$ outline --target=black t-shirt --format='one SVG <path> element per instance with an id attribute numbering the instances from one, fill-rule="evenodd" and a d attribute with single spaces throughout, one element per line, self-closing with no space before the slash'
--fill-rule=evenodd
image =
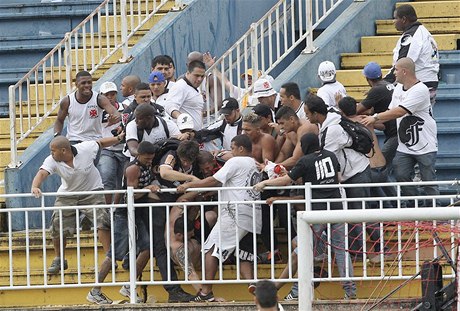
<path id="1" fill-rule="evenodd" d="M 385 80 L 381 80 L 369 90 L 367 97 L 360 103 L 368 109 L 373 108 L 375 113 L 380 113 L 388 110 L 388 107 L 391 102 L 394 86 Z M 387 139 L 391 137 L 396 136 L 397 131 L 396 124 L 396 120 L 389 120 L 391 121 L 384 122 L 385 128 L 384 132 Z"/>
<path id="2" fill-rule="evenodd" d="M 336 157 L 333 153 L 327 150 L 321 150 L 320 152 L 316 152 L 302 156 L 288 174 L 288 176 L 293 180 L 297 180 L 298 178 L 302 178 L 303 183 L 310 182 L 314 185 L 337 184 L 339 183 L 338 178 L 338 173 L 340 170 L 340 166 Z M 339 188 L 325 188 L 323 189 L 312 189 L 312 199 L 333 198 L 341 198 Z M 327 210 L 327 203 L 314 203 L 312 206 L 312 210 Z M 343 207 L 341 202 L 334 202 L 330 204 L 330 209 L 335 210 L 342 209 Z"/>

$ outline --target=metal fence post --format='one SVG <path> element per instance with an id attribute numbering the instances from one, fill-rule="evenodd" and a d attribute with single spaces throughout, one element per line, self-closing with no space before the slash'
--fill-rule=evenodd
<path id="1" fill-rule="evenodd" d="M 65 37 L 66 38 L 65 45 L 64 56 L 66 69 L 65 67 L 66 75 L 66 93 L 70 93 L 72 89 L 72 69 L 71 40 L 71 34 L 66 32 Z M 79 51 L 75 51 L 76 54 Z"/>
<path id="2" fill-rule="evenodd" d="M 313 286 L 312 282 L 313 276 L 313 234 L 309 224 L 304 220 L 302 216 L 305 212 L 297 212 L 298 251 L 299 258 L 298 259 L 299 264 L 298 265 L 299 300 L 299 310 L 303 311 L 312 310 L 313 296 Z M 311 183 L 305 183 L 305 211 L 311 211 Z"/>
<path id="3" fill-rule="evenodd" d="M 306 40 L 306 47 L 302 52 L 302 54 L 309 54 L 314 53 L 317 49 L 313 44 L 313 9 L 312 0 L 307 0 L 305 1 L 306 21 L 306 34 L 307 32 Z"/>
<path id="4" fill-rule="evenodd" d="M 11 158 L 11 162 L 9 166 L 10 167 L 17 167 L 18 165 L 17 152 L 16 129 L 16 107 L 15 90 L 14 85 L 10 85 L 9 88 L 9 104 L 10 126 L 10 136 Z"/>
<path id="5" fill-rule="evenodd" d="M 257 25 L 256 23 L 252 23 L 250 27 L 251 31 L 251 66 L 254 74 L 253 75 L 253 83 L 258 79 L 258 75 L 256 74 L 259 70 L 258 65 L 259 58 L 258 60 L 258 44 L 257 29 Z"/>
<path id="6" fill-rule="evenodd" d="M 127 31 L 128 33 L 127 25 L 126 4 L 126 0 L 121 0 L 120 6 L 121 16 L 120 14 L 121 20 L 121 30 L 122 50 L 122 58 L 118 60 L 120 63 L 124 63 L 128 61 L 129 57 L 128 45 L 128 41 L 127 36 L 128 36 Z"/>
<path id="7" fill-rule="evenodd" d="M 134 195 L 134 187 L 127 187 L 127 213 L 128 221 L 129 243 L 129 270 L 130 292 L 130 303 L 136 303 L 137 298 L 136 285 L 137 274 L 136 267 L 136 233 L 135 218 Z"/>

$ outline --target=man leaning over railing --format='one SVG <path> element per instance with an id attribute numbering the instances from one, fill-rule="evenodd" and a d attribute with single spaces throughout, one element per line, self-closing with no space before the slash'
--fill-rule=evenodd
<path id="1" fill-rule="evenodd" d="M 132 187 L 136 189 L 147 189 L 151 190 L 152 194 L 146 193 L 136 193 L 134 196 L 135 203 L 147 203 L 151 201 L 151 195 L 158 199 L 154 193 L 159 191 L 160 187 L 152 184 L 154 177 L 152 169 L 152 161 L 158 149 L 151 142 L 144 141 L 139 144 L 138 150 L 138 154 L 134 160 L 130 162 L 126 168 L 123 188 Z M 136 247 L 139 251 L 136 262 L 136 269 L 137 277 L 141 276 L 150 256 L 149 249 L 150 249 L 149 236 L 148 209 L 142 208 L 136 208 L 135 215 L 136 237 Z M 114 216 L 114 260 L 122 260 L 129 251 L 128 217 L 126 208 L 116 208 Z M 87 301 L 98 304 L 111 304 L 112 300 L 102 293 L 100 286 L 96 286 L 87 294 Z M 103 283 L 112 266 L 112 247 L 107 253 L 105 258 L 99 270 L 98 279 L 99 283 Z M 126 297 L 130 297 L 130 286 L 123 286 L 120 290 L 120 294 Z M 137 294 L 137 302 L 142 302 L 142 300 Z"/>
<path id="2" fill-rule="evenodd" d="M 213 228 L 203 247 L 205 252 L 205 272 L 206 280 L 213 280 L 217 272 L 219 258 L 224 262 L 236 249 L 239 243 L 239 254 L 235 254 L 241 259 L 240 270 L 244 279 L 253 279 L 253 268 L 254 255 L 253 234 L 261 232 L 261 212 L 259 204 L 251 204 L 231 203 L 236 199 L 242 201 L 255 201 L 260 200 L 260 194 L 251 190 L 223 189 L 221 193 L 220 200 L 225 203 L 221 206 L 217 225 Z M 246 187 L 251 186 L 260 181 L 261 175 L 252 156 L 252 143 L 246 135 L 239 135 L 232 138 L 231 149 L 234 157 L 228 160 L 220 170 L 212 176 L 205 179 L 184 184 L 177 188 L 178 192 L 183 192 L 190 188 L 217 186 L 230 187 Z M 203 284 L 201 290 L 194 299 L 195 302 L 215 301 L 211 284 Z M 253 228 L 253 217 L 255 217 L 255 228 Z M 236 236 L 236 229 L 238 238 Z"/>
<path id="3" fill-rule="evenodd" d="M 32 182 L 31 191 L 37 198 L 41 196 L 41 191 L 40 187 L 50 174 L 56 174 L 61 177 L 62 183 L 57 192 L 69 192 L 84 191 L 103 190 L 103 183 L 99 172 L 94 163 L 101 148 L 119 143 L 123 138 L 124 134 L 111 137 L 103 138 L 97 141 L 87 141 L 72 146 L 69 140 L 63 136 L 59 136 L 53 139 L 50 144 L 51 155 L 46 158 L 43 163 Z M 50 230 L 52 235 L 55 257 L 51 265 L 48 270 L 48 274 L 57 274 L 62 269 L 66 270 L 68 266 L 65 256 L 66 238 L 76 232 L 76 210 L 65 209 L 61 211 L 53 211 Z M 105 200 L 104 195 L 96 193 L 90 195 L 56 196 L 55 206 L 69 206 L 105 204 Z M 96 212 L 97 216 L 97 223 L 93 219 L 93 211 L 90 209 L 84 209 L 80 211 L 99 228 L 99 235 L 104 234 L 110 236 L 110 221 L 107 210 L 99 208 Z M 61 252 L 61 231 L 63 236 L 62 245 L 62 255 Z M 61 212 L 62 212 L 62 228 L 60 225 Z M 104 249 L 108 249 L 108 245 L 103 245 Z M 108 239 L 101 239 L 102 242 Z"/>
<path id="4" fill-rule="evenodd" d="M 320 146 L 318 136 L 312 133 L 307 133 L 301 137 L 301 146 L 304 156 L 302 156 L 293 168 L 283 176 L 273 179 L 265 180 L 254 186 L 254 189 L 261 191 L 267 186 L 285 186 L 301 178 L 303 183 L 311 182 L 316 185 L 335 184 L 339 184 L 339 163 L 334 153 L 326 150 L 320 150 Z M 348 261 L 348 277 L 353 277 L 353 267 L 349 256 L 346 255 L 345 246 L 345 228 L 344 224 L 331 224 L 331 243 L 340 277 L 347 277 L 346 266 L 346 261 Z M 321 234 L 327 230 L 327 224 L 318 224 L 311 226 L 314 233 L 314 256 L 318 259 L 322 254 L 322 247 L 319 247 Z M 312 189 L 312 198 L 317 199 L 340 198 L 341 194 L 338 188 L 331 188 L 329 189 Z M 346 281 L 342 283 L 345 293 L 345 299 L 356 299 L 356 284 L 352 281 Z M 327 203 L 312 203 L 312 210 L 325 210 L 328 208 Z M 343 209 L 342 202 L 331 202 L 329 208 L 333 210 Z M 296 283 L 289 294 L 293 298 L 298 297 L 298 289 Z M 279 278 L 284 278 L 288 277 L 289 267 L 286 267 Z M 297 247 L 293 252 L 293 257 L 297 258 Z M 293 267 L 293 272 L 297 271 L 297 267 Z"/>

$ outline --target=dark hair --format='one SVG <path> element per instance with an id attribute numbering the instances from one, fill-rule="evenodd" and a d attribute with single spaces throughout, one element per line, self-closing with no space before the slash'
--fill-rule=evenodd
<path id="1" fill-rule="evenodd" d="M 199 144 L 195 141 L 181 141 L 177 149 L 176 153 L 179 158 L 182 158 L 187 160 L 191 162 L 195 162 L 198 156 L 199 152 Z"/>
<path id="2" fill-rule="evenodd" d="M 294 119 L 299 119 L 295 111 L 290 107 L 286 106 L 282 106 L 277 112 L 275 116 L 276 120 L 284 119 L 288 119 L 292 117 L 296 118 Z"/>
<path id="3" fill-rule="evenodd" d="M 139 115 L 146 116 L 154 116 L 156 112 L 156 110 L 152 105 L 148 104 L 142 104 L 137 106 L 134 112 L 135 116 L 141 116 Z"/>
<path id="4" fill-rule="evenodd" d="M 197 158 L 197 164 L 200 166 L 210 162 L 212 162 L 214 161 L 214 157 L 211 152 L 204 150 L 200 150 L 198 155 Z"/>
<path id="5" fill-rule="evenodd" d="M 142 82 L 141 82 L 136 85 L 135 90 L 136 92 L 142 90 L 150 90 L 149 84 Z"/>
<path id="6" fill-rule="evenodd" d="M 305 104 L 310 112 L 315 112 L 325 116 L 326 115 L 327 115 L 328 110 L 328 106 L 327 106 L 322 98 L 316 95 L 310 94 L 308 94 L 305 99 Z"/>
<path id="7" fill-rule="evenodd" d="M 77 80 L 82 77 L 92 77 L 92 75 L 87 71 L 79 71 L 76 75 L 76 80 Z"/>
<path id="8" fill-rule="evenodd" d="M 412 5 L 406 4 L 405 4 L 400 6 L 395 9 L 396 16 L 400 18 L 405 17 L 409 20 L 408 21 L 412 23 L 417 21 L 417 15 L 415 10 Z"/>
<path id="9" fill-rule="evenodd" d="M 139 155 L 148 154 L 154 154 L 158 151 L 158 147 L 153 144 L 150 142 L 147 141 L 143 141 L 139 143 L 138 148 L 138 153 Z"/>
<path id="10" fill-rule="evenodd" d="M 249 137 L 243 134 L 241 134 L 236 136 L 230 141 L 232 142 L 238 147 L 242 147 L 248 152 L 252 152 L 252 143 Z"/>
<path id="11" fill-rule="evenodd" d="M 164 65 L 170 65 L 172 62 L 174 67 L 174 63 L 172 59 L 172 58 L 166 55 L 159 55 L 155 57 L 154 57 L 151 62 L 151 67 L 154 68 L 159 64 Z"/>
<path id="12" fill-rule="evenodd" d="M 345 116 L 351 116 L 356 115 L 356 106 L 357 102 L 356 101 L 353 97 L 347 96 L 339 100 L 338 105 L 338 106 Z"/>
<path id="13" fill-rule="evenodd" d="M 174 224 L 174 232 L 175 234 L 179 233 L 184 234 L 184 217 L 183 215 L 176 219 L 176 220 Z M 191 220 L 187 220 L 187 226 L 188 232 L 189 232 L 193 231 L 194 227 L 193 226 L 193 221 Z"/>
<path id="14" fill-rule="evenodd" d="M 260 307 L 264 308 L 268 308 L 275 307 L 277 304 L 277 291 L 276 287 L 274 283 L 268 280 L 262 280 L 257 282 L 256 286 L 255 295 L 260 306 Z"/>
<path id="15" fill-rule="evenodd" d="M 287 82 L 280 87 L 283 88 L 284 88 L 287 96 L 293 96 L 297 99 L 300 100 L 301 98 L 299 85 L 293 82 Z"/>
<path id="16" fill-rule="evenodd" d="M 166 55 L 162 55 L 164 58 L 168 60 L 168 65 L 172 64 L 171 65 L 175 68 L 175 64 L 173 58 L 171 56 L 164 54 Z"/>
<path id="17" fill-rule="evenodd" d="M 200 68 L 206 70 L 206 66 L 205 66 L 204 62 L 197 60 L 190 62 L 187 68 L 187 70 L 190 74 L 196 68 Z"/>

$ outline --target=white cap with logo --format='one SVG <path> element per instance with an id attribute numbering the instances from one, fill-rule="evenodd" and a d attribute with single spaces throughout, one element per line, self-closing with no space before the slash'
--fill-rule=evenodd
<path id="1" fill-rule="evenodd" d="M 109 92 L 113 91 L 117 92 L 117 87 L 114 82 L 106 81 L 108 82 L 104 82 L 100 87 L 99 92 L 102 94 L 107 94 Z"/>
<path id="2" fill-rule="evenodd" d="M 330 82 L 334 80 L 336 75 L 336 69 L 334 63 L 333 63 L 329 61 L 324 61 L 319 65 L 318 70 L 318 75 L 320 79 L 324 82 Z"/>
<path id="3" fill-rule="evenodd" d="M 260 79 L 258 79 L 254 84 L 253 92 L 253 96 L 254 98 L 267 97 L 276 94 L 276 92 L 273 88 L 269 80 L 264 78 Z"/>
<path id="4" fill-rule="evenodd" d="M 193 129 L 194 127 L 194 123 L 192 117 L 187 113 L 183 113 L 179 115 L 177 119 L 177 125 L 179 129 L 180 130 Z"/>

